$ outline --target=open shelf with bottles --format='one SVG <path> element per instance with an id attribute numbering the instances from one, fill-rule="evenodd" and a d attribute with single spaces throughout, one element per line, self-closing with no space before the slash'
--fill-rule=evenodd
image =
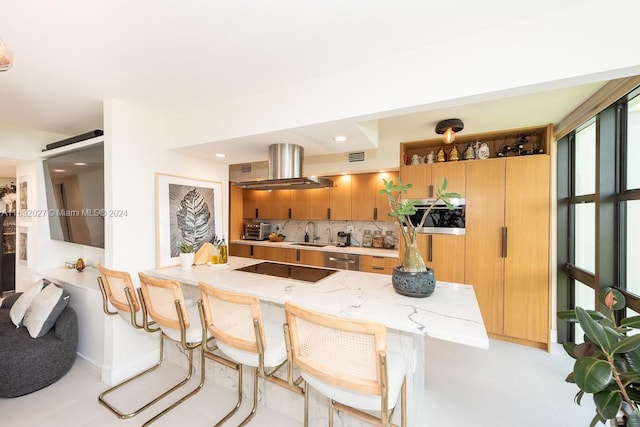
<path id="1" fill-rule="evenodd" d="M 531 155 L 548 154 L 554 127 L 550 124 L 544 126 L 530 127 L 513 129 L 484 133 L 471 134 L 467 135 L 457 134 L 454 143 L 447 145 L 439 138 L 401 143 L 401 165 L 411 165 L 414 156 L 426 163 L 429 155 L 432 150 L 435 158 L 441 147 L 445 153 L 446 161 L 450 161 L 451 153 L 455 145 L 458 154 L 458 160 L 466 160 L 465 155 L 469 147 L 475 148 L 476 144 L 480 147 L 484 142 L 489 150 L 489 158 Z M 474 150 L 475 158 L 479 157 Z"/>

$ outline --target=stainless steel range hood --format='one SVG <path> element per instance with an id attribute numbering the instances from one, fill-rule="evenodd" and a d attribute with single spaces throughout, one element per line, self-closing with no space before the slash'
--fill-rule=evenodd
<path id="1" fill-rule="evenodd" d="M 290 189 L 306 189 L 332 187 L 333 183 L 330 179 L 319 177 L 306 177 L 302 176 L 304 153 L 304 148 L 298 145 L 292 144 L 273 144 L 269 146 L 268 169 L 268 179 L 264 180 L 246 181 L 237 181 L 232 183 L 234 185 L 249 189 L 262 190 Z"/>

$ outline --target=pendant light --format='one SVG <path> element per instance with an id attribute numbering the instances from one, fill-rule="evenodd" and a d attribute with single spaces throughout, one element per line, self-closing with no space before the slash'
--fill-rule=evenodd
<path id="1" fill-rule="evenodd" d="M 460 119 L 454 118 L 456 119 L 449 119 L 443 120 L 437 123 L 435 128 L 436 134 L 443 134 L 443 140 L 445 144 L 450 144 L 454 142 L 455 138 L 455 133 L 461 131 L 464 127 L 464 123 Z"/>

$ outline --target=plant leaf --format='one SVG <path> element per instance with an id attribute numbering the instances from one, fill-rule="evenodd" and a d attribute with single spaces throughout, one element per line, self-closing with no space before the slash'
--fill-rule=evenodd
<path id="1" fill-rule="evenodd" d="M 575 311 L 580 325 L 589 339 L 596 344 L 607 351 L 610 351 L 612 343 L 609 342 L 609 338 L 601 325 L 591 318 L 589 314 L 582 307 L 576 307 Z"/>
<path id="2" fill-rule="evenodd" d="M 574 365 L 574 374 L 577 386 L 582 390 L 588 393 L 596 393 L 605 389 L 612 379 L 612 371 L 610 365 L 605 361 L 590 357 L 585 357 L 578 359 Z"/>
<path id="3" fill-rule="evenodd" d="M 577 322 L 578 320 L 575 313 L 575 310 L 562 310 L 557 312 L 557 315 L 560 320 L 571 322 Z M 591 317 L 593 319 L 597 321 L 602 320 L 607 318 L 600 312 L 595 310 L 585 310 Z"/>
<path id="4" fill-rule="evenodd" d="M 602 391 L 594 394 L 593 397 L 594 401 L 599 414 L 605 419 L 608 420 L 616 417 L 617 414 L 620 409 L 622 403 L 622 399 L 620 393 L 616 391 Z"/>
<path id="5" fill-rule="evenodd" d="M 590 427 L 594 427 L 599 423 L 604 423 L 606 420 L 601 417 L 599 413 L 596 413 L 595 417 L 592 420 L 589 426 Z"/>
<path id="6" fill-rule="evenodd" d="M 631 328 L 640 328 L 640 316 L 631 316 L 633 317 L 628 317 L 622 320 L 621 322 L 621 326 L 623 326 Z"/>
<path id="7" fill-rule="evenodd" d="M 628 352 L 624 354 L 625 361 L 626 361 L 630 369 L 635 372 L 640 372 L 640 350 L 636 349 L 636 350 Z"/>
<path id="8" fill-rule="evenodd" d="M 614 354 L 620 353 L 624 353 L 636 350 L 640 347 L 640 335 L 635 335 L 624 338 L 614 345 L 611 350 Z"/>

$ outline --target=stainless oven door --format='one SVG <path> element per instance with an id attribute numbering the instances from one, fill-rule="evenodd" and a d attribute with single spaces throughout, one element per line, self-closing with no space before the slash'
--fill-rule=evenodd
<path id="1" fill-rule="evenodd" d="M 349 254 L 328 252 L 324 252 L 324 267 L 334 268 L 346 270 L 355 270 L 359 272 L 360 256 L 356 254 Z"/>
<path id="2" fill-rule="evenodd" d="M 417 228 L 417 233 L 432 234 L 440 234 L 461 235 L 465 235 L 465 218 L 466 206 L 465 199 L 452 199 L 453 208 L 449 209 L 444 203 L 440 202 L 428 213 L 422 227 Z M 412 224 L 417 227 L 420 223 L 425 212 L 432 205 L 432 200 L 418 200 L 415 204 L 417 210 L 416 214 L 412 215 L 410 218 Z"/>

